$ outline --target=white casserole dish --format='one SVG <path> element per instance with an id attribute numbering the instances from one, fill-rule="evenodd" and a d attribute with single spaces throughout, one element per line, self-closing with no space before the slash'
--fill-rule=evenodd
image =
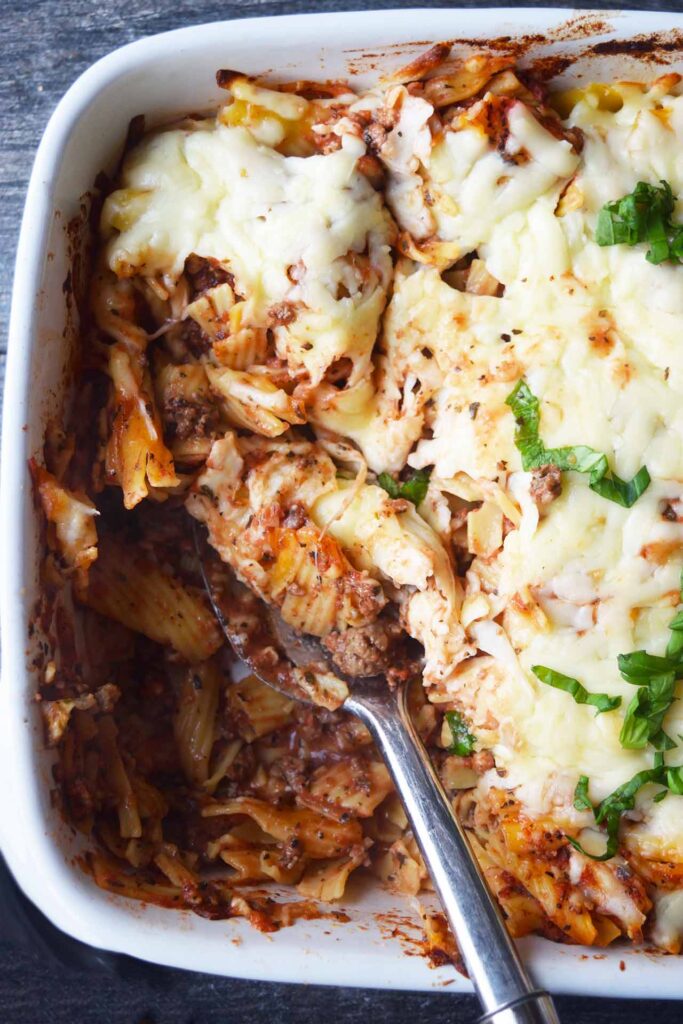
<path id="1" fill-rule="evenodd" d="M 69 347 L 63 286 L 71 261 L 67 225 L 100 170 L 114 168 L 130 118 L 144 111 L 151 122 L 217 104 L 220 98 L 213 73 L 222 66 L 260 74 L 274 68 L 281 77 L 346 78 L 365 84 L 382 68 L 403 64 L 436 41 L 457 37 L 456 50 L 467 41 L 531 33 L 548 41 L 533 54 L 578 55 L 596 43 L 661 32 L 675 42 L 683 15 L 649 13 L 575 14 L 567 10 L 458 10 L 454 9 L 309 15 L 218 23 L 155 36 L 119 49 L 90 68 L 71 88 L 55 111 L 40 145 L 29 188 L 18 253 L 13 302 L 3 424 L 0 586 L 4 664 L 0 704 L 0 759 L 3 781 L 0 797 L 0 847 L 21 889 L 61 929 L 86 943 L 163 964 L 237 977 L 386 988 L 468 990 L 469 985 L 451 967 L 432 969 L 406 938 L 390 937 L 392 930 L 419 936 L 407 920 L 412 912 L 406 901 L 370 885 L 354 884 L 342 908 L 351 918 L 345 924 L 325 918 L 301 922 L 274 935 L 261 935 L 241 920 L 215 922 L 114 897 L 98 889 L 76 864 L 79 841 L 50 804 L 52 755 L 45 748 L 33 698 L 36 687 L 27 627 L 37 594 L 38 530 L 26 460 L 40 450 L 47 418 L 59 408 L 68 384 Z M 683 997 L 680 960 L 624 947 L 595 952 L 532 938 L 521 943 L 538 983 L 555 992 L 619 996 Z M 593 78 L 654 76 L 654 65 L 639 66 L 635 57 L 603 53 L 582 55 L 563 75 L 567 83 Z M 683 55 L 673 47 L 666 67 L 683 70 Z"/>

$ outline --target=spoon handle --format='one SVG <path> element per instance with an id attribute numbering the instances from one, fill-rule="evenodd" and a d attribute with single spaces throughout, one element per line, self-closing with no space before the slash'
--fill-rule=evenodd
<path id="1" fill-rule="evenodd" d="M 412 723 L 406 704 L 406 686 L 399 689 L 395 700 L 380 693 L 356 690 L 345 701 L 345 709 L 357 715 L 370 730 L 391 774 L 425 862 L 454 932 L 470 978 L 484 1010 L 482 1021 L 488 1024 L 560 1024 L 550 994 L 534 986 L 507 931 L 500 912 L 482 876 L 464 831 L 454 812 L 423 744 Z"/>

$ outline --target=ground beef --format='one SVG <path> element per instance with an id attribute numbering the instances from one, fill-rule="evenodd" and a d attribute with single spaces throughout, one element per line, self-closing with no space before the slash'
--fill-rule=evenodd
<path id="1" fill-rule="evenodd" d="M 530 490 L 530 494 L 541 512 L 562 494 L 562 479 L 560 469 L 553 465 L 545 465 L 533 470 Z"/>
<path id="2" fill-rule="evenodd" d="M 380 583 L 364 571 L 360 572 L 353 570 L 346 573 L 340 581 L 345 593 L 358 613 L 366 620 L 379 614 L 385 603 L 385 598 Z M 324 567 L 320 559 L 319 564 L 324 572 Z"/>
<path id="3" fill-rule="evenodd" d="M 187 351 L 191 355 L 197 359 L 211 351 L 212 346 L 212 342 L 210 338 L 202 329 L 196 321 L 188 317 L 173 329 L 177 332 L 177 338 Z"/>
<path id="4" fill-rule="evenodd" d="M 683 508 L 681 504 L 677 499 L 674 499 L 670 502 L 664 502 L 661 513 L 664 519 L 670 522 L 683 522 Z"/>
<path id="5" fill-rule="evenodd" d="M 293 793 L 299 793 L 308 786 L 309 764 L 305 759 L 297 755 L 284 755 L 279 757 L 277 761 L 273 766 L 273 774 L 282 778 L 288 790 Z"/>
<path id="6" fill-rule="evenodd" d="M 388 131 L 394 127 L 399 117 L 399 112 L 394 108 L 382 107 L 375 111 L 373 116 L 375 121 Z"/>
<path id="7" fill-rule="evenodd" d="M 358 159 L 357 167 L 358 171 L 366 177 L 375 190 L 379 190 L 385 185 L 385 175 L 384 168 L 379 159 L 373 153 L 367 153 Z"/>
<path id="8" fill-rule="evenodd" d="M 167 396 L 162 411 L 168 437 L 180 440 L 185 440 L 190 437 L 203 437 L 210 436 L 214 433 L 217 419 L 216 409 L 211 402 L 198 396 L 197 399 L 191 400 L 181 396 Z"/>
<path id="9" fill-rule="evenodd" d="M 184 804 L 172 807 L 169 813 L 164 819 L 164 837 L 166 841 L 172 842 L 184 849 L 199 854 L 205 854 L 207 844 L 217 839 L 228 831 L 228 827 L 225 816 L 203 817 L 198 803 L 191 793 L 186 793 Z"/>
<path id="10" fill-rule="evenodd" d="M 94 694 L 99 710 L 106 712 L 112 712 L 121 695 L 119 687 L 111 683 L 107 683 L 100 687 Z"/>
<path id="11" fill-rule="evenodd" d="M 343 631 L 330 633 L 321 641 L 330 654 L 334 663 L 345 674 L 354 677 L 364 677 L 382 674 L 387 675 L 390 682 L 395 684 L 415 671 L 416 661 L 409 647 L 407 636 L 396 621 L 385 616 L 364 627 L 350 627 Z"/>
<path id="12" fill-rule="evenodd" d="M 86 780 L 79 776 L 66 781 L 64 787 L 64 791 L 70 814 L 75 820 L 82 820 L 90 816 L 93 812 L 95 808 L 95 801 L 90 788 Z"/>
<path id="13" fill-rule="evenodd" d="M 482 774 L 494 768 L 495 766 L 495 761 L 493 755 L 490 750 L 484 750 L 475 753 L 471 758 L 471 763 L 473 770 L 480 774 Z"/>
<path id="14" fill-rule="evenodd" d="M 274 327 L 288 325 L 296 319 L 297 313 L 297 303 L 289 301 L 283 301 L 270 307 L 268 311 L 268 323 L 270 327 Z"/>
<path id="15" fill-rule="evenodd" d="M 210 289 L 226 282 L 233 283 L 233 278 L 220 264 L 217 260 L 200 257 L 195 254 L 189 254 L 185 264 L 185 273 L 190 282 L 195 297 Z"/>
<path id="16" fill-rule="evenodd" d="M 379 152 L 386 141 L 387 135 L 387 130 L 381 124 L 374 122 L 367 126 L 363 133 L 363 140 L 370 151 L 375 154 Z"/>

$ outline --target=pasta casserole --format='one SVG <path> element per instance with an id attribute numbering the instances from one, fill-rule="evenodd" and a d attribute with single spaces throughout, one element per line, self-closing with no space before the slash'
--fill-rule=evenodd
<path id="1" fill-rule="evenodd" d="M 365 871 L 410 897 L 431 886 L 399 801 L 366 729 L 342 710 L 348 677 L 384 674 L 388 686 L 409 685 L 412 714 L 512 933 L 600 947 L 625 939 L 680 953 L 683 938 L 683 601 L 683 360 L 678 335 L 683 309 L 683 163 L 683 89 L 676 73 L 648 82 L 609 82 L 561 91 L 518 68 L 507 54 L 454 59 L 445 43 L 365 92 L 341 82 L 266 83 L 226 69 L 216 75 L 226 99 L 219 109 L 146 131 L 135 121 L 115 180 L 98 181 L 97 222 L 74 400 L 62 423 L 52 423 L 31 475 L 46 521 L 43 624 L 55 642 L 39 692 L 63 813 L 92 841 L 86 867 L 111 892 L 216 917 L 241 915 L 270 931 L 342 898 L 352 872 Z M 321 639 L 330 669 L 298 673 L 305 704 L 290 700 L 239 669 L 202 590 L 192 538 L 192 519 L 205 527 L 217 574 L 229 570 L 248 588 L 247 617 L 258 623 L 260 602 L 275 606 L 289 627 Z M 448 946 L 437 918 L 424 913 L 431 944 Z"/>

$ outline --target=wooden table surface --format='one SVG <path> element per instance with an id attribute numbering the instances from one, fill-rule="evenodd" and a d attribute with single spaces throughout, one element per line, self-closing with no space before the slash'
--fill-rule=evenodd
<path id="1" fill-rule="evenodd" d="M 388 993 L 365 990 L 243 982 L 166 969 L 135 972 L 124 978 L 68 969 L 8 940 L 6 922 L 0 921 L 0 1024 L 213 1024 L 257 1020 L 273 1024 L 305 1024 L 333 1018 L 335 1024 L 380 1021 L 465 1024 L 476 1019 L 475 999 L 449 994 Z M 417 1 L 385 0 L 320 3 L 249 0 L 232 3 L 209 0 L 145 0 L 124 4 L 115 0 L 36 0 L 23 6 L 1 0 L 2 49 L 0 55 L 0 107 L 3 113 L 0 149 L 0 382 L 3 377 L 13 260 L 25 190 L 35 149 L 52 109 L 67 87 L 95 60 L 119 46 L 140 37 L 181 26 L 222 19 L 313 10 L 414 7 Z M 651 999 L 648 1003 L 566 998 L 557 1000 L 563 1024 L 675 1024 L 683 1020 L 681 1005 Z M 618 4 L 622 8 L 683 11 L 683 3 L 640 2 Z M 450 7 L 449 2 L 434 2 L 427 6 Z M 475 2 L 460 6 L 486 6 Z M 545 2 L 542 6 L 565 6 Z"/>

